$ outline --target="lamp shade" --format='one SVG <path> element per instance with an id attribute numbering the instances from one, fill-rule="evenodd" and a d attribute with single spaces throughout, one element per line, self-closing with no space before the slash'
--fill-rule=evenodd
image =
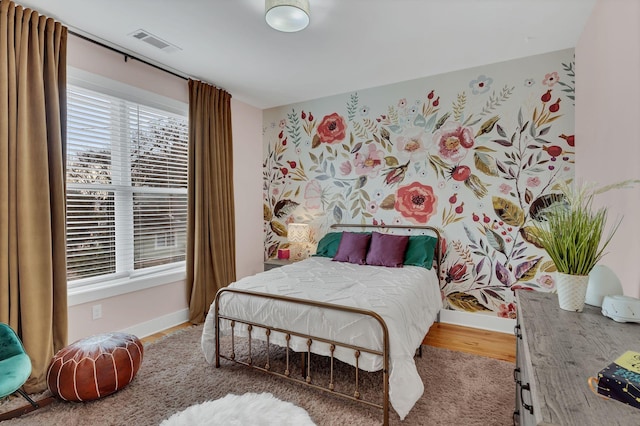
<path id="1" fill-rule="evenodd" d="M 300 243 L 305 243 L 309 241 L 310 237 L 310 229 L 308 224 L 294 223 L 288 224 L 288 238 L 289 242 Z"/>
<path id="2" fill-rule="evenodd" d="M 593 306 L 601 307 L 605 296 L 614 295 L 623 295 L 623 290 L 622 285 L 619 279 L 613 271 L 607 266 L 597 264 L 594 267 L 589 274 L 589 279 L 586 293 L 585 302 L 586 303 Z"/>
<path id="3" fill-rule="evenodd" d="M 286 32 L 296 32 L 302 30 L 307 27 L 310 21 L 309 0 L 265 0 L 265 19 L 269 26 L 279 31 Z"/>

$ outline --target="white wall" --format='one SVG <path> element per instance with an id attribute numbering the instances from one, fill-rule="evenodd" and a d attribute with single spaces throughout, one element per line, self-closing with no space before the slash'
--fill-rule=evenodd
<path id="1" fill-rule="evenodd" d="M 234 171 L 236 226 L 236 270 L 239 278 L 262 270 L 263 251 L 262 246 L 261 206 L 262 192 L 261 182 L 262 164 L 261 156 L 262 126 L 262 110 L 232 99 L 231 103 L 234 152 Z M 125 294 L 84 302 L 69 306 L 69 342 L 100 332 L 123 330 L 142 336 L 154 333 L 187 320 L 187 300 L 184 280 Z M 188 86 L 186 81 L 134 60 L 125 61 L 123 56 L 71 35 L 68 42 L 68 65 L 164 96 L 188 103 Z M 101 304 L 102 318 L 92 321 L 92 305 Z"/>
<path id="2" fill-rule="evenodd" d="M 575 175 L 578 180 L 607 184 L 626 179 L 640 178 L 640 144 L 637 128 L 640 115 L 640 3 L 636 0 L 599 0 L 581 36 L 576 49 L 576 158 Z M 637 217 L 640 207 L 640 185 L 633 189 L 609 192 L 599 197 L 598 204 L 610 206 L 610 222 L 623 215 L 623 221 L 602 263 L 611 267 L 621 279 L 626 295 L 640 298 L 640 270 L 637 266 L 640 259 L 640 222 Z"/>

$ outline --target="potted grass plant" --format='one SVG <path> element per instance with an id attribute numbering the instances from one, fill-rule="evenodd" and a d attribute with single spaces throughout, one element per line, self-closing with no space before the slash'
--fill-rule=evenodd
<path id="1" fill-rule="evenodd" d="M 608 207 L 594 208 L 594 196 L 615 189 L 626 188 L 638 182 L 637 180 L 627 180 L 619 183 L 598 187 L 593 184 L 583 184 L 575 187 L 567 181 L 558 185 L 563 196 L 559 201 L 548 207 L 543 220 L 534 223 L 536 240 L 554 262 L 557 270 L 556 285 L 560 307 L 565 310 L 581 312 L 584 306 L 586 293 L 590 272 L 605 254 L 605 250 L 621 223 L 621 218 L 617 220 L 607 229 Z"/>

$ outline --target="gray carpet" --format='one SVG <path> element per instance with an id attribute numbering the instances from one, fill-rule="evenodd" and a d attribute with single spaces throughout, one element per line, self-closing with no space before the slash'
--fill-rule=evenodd
<path id="1" fill-rule="evenodd" d="M 97 401 L 86 403 L 57 402 L 20 418 L 4 422 L 1 426 L 29 425 L 157 425 L 169 416 L 194 404 L 223 397 L 229 393 L 269 392 L 281 400 L 290 402 L 307 410 L 317 425 L 369 425 L 381 423 L 382 410 L 367 407 L 256 371 L 225 362 L 219 370 L 206 363 L 200 348 L 201 325 L 178 332 L 145 347 L 144 359 L 140 371 L 132 383 L 115 394 Z M 425 392 L 404 421 L 400 422 L 396 413 L 391 409 L 390 417 L 392 425 L 511 425 L 515 388 L 512 373 L 514 365 L 510 363 L 448 350 L 424 346 L 423 357 L 415 359 L 425 386 Z M 369 395 L 380 386 L 378 373 L 365 373 L 362 378 L 362 392 Z M 343 365 L 338 365 L 336 374 L 343 377 L 354 374 Z M 0 412 L 6 411 L 15 401 L 0 403 Z M 313 364 L 323 363 L 322 356 L 313 359 Z M 254 350 L 254 360 L 259 359 L 258 350 Z M 278 356 L 272 350 L 271 357 Z M 313 380 L 324 380 L 316 376 Z"/>

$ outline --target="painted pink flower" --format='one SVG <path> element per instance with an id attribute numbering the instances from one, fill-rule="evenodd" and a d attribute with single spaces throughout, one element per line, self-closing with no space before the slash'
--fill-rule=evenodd
<path id="1" fill-rule="evenodd" d="M 554 86 L 559 80 L 559 76 L 558 73 L 554 71 L 545 75 L 545 77 L 543 81 L 543 85 L 550 87 Z"/>
<path id="2" fill-rule="evenodd" d="M 347 161 L 344 161 L 340 166 L 340 171 L 343 176 L 349 175 L 350 174 L 352 170 L 352 166 L 351 162 Z"/>
<path id="3" fill-rule="evenodd" d="M 332 113 L 332 114 L 325 116 L 317 127 L 317 135 L 320 142 L 331 144 L 337 142 L 344 140 L 346 133 L 346 124 L 343 117 L 336 113 Z"/>
<path id="4" fill-rule="evenodd" d="M 437 207 L 437 198 L 431 186 L 425 185 L 418 182 L 414 182 L 406 186 L 401 187 L 397 190 L 394 208 L 404 217 L 415 224 L 425 224 L 435 214 Z"/>
<path id="5" fill-rule="evenodd" d="M 407 103 L 406 98 L 403 98 L 398 101 L 398 106 L 399 108 L 403 108 L 406 107 Z"/>
<path id="6" fill-rule="evenodd" d="M 511 192 L 512 188 L 511 186 L 505 183 L 502 183 L 499 187 L 499 191 L 504 194 L 507 195 Z"/>
<path id="7" fill-rule="evenodd" d="M 403 131 L 403 133 L 395 138 L 396 145 L 398 152 L 398 157 L 403 161 L 404 161 L 418 157 L 428 149 L 427 145 L 424 140 L 424 129 L 420 127 L 409 127 Z"/>
<path id="8" fill-rule="evenodd" d="M 538 284 L 542 287 L 550 290 L 554 288 L 555 286 L 555 281 L 552 275 L 546 274 L 542 274 L 537 280 Z"/>
<path id="9" fill-rule="evenodd" d="M 504 318 L 516 319 L 516 307 L 515 303 L 512 302 L 507 305 L 508 304 L 501 304 L 499 308 L 498 316 Z"/>
<path id="10" fill-rule="evenodd" d="M 434 133 L 433 140 L 438 146 L 440 155 L 444 158 L 456 163 L 460 162 L 466 155 L 468 151 L 474 144 L 474 138 L 471 128 L 463 127 L 459 122 L 447 121 L 440 129 Z"/>
<path id="11" fill-rule="evenodd" d="M 375 201 L 370 201 L 367 205 L 367 211 L 372 214 L 375 214 L 378 210 L 378 203 Z"/>
<path id="12" fill-rule="evenodd" d="M 279 127 L 282 129 L 284 129 L 286 125 L 286 123 L 285 119 L 281 119 L 279 123 Z"/>
<path id="13" fill-rule="evenodd" d="M 310 209 L 318 209 L 321 207 L 321 203 L 322 189 L 319 182 L 317 180 L 313 180 L 308 182 L 305 188 L 304 194 L 305 202 L 306 207 Z"/>
<path id="14" fill-rule="evenodd" d="M 535 187 L 539 186 L 541 182 L 539 177 L 535 176 L 537 177 L 529 177 L 527 180 L 527 186 L 531 187 Z"/>
<path id="15" fill-rule="evenodd" d="M 372 142 L 366 146 L 368 147 L 368 153 L 363 153 L 367 148 L 364 149 L 356 153 L 354 163 L 356 174 L 361 175 L 367 175 L 371 177 L 377 176 L 383 165 L 382 161 L 384 157 L 384 152 L 381 150 L 377 150 L 374 144 Z"/>

